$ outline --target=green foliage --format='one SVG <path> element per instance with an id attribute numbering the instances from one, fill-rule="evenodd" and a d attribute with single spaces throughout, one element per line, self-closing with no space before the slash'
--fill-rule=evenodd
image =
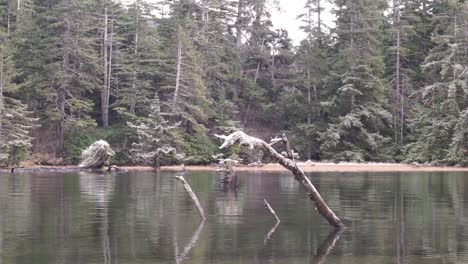
<path id="1" fill-rule="evenodd" d="M 82 151 L 92 144 L 92 143 L 96 141 L 96 137 L 91 129 L 87 128 L 86 130 L 74 130 L 74 132 L 67 135 L 65 139 L 64 152 L 64 157 L 65 163 L 71 164 L 75 164 L 75 165 L 79 163 L 81 159 L 81 155 Z"/>
<path id="2" fill-rule="evenodd" d="M 115 124 L 106 129 L 94 126 L 75 129 L 66 134 L 64 150 L 64 163 L 77 165 L 81 160 L 82 151 L 98 140 L 102 139 L 108 142 L 116 153 L 116 155 L 111 160 L 113 164 L 121 165 L 126 164 L 132 164 L 129 156 L 127 143 L 132 134 L 132 132 L 126 125 L 121 123 L 122 124 Z"/>
<path id="3" fill-rule="evenodd" d="M 206 165 L 211 163 L 215 161 L 213 156 L 219 153 L 218 145 L 214 142 L 206 134 L 198 132 L 194 134 L 189 134 L 179 129 L 177 132 L 177 137 L 181 143 L 181 147 L 187 158 L 187 162 L 191 164 L 202 165 Z"/>
<path id="4" fill-rule="evenodd" d="M 2 75 L 0 97 L 0 153 L 10 153 L 8 163 L 16 163 L 27 156 L 32 142 L 42 151 L 48 146 L 49 156 L 62 157 L 68 164 L 76 164 L 83 149 L 99 139 L 107 140 L 116 152 L 113 162 L 121 164 L 155 164 L 155 159 L 164 164 L 175 162 L 174 150 L 182 151 L 191 158 L 186 162 L 197 164 L 209 164 L 217 152 L 217 142 L 211 140 L 211 133 L 231 132 L 235 127 L 251 131 L 263 138 L 283 132 L 287 134 L 301 158 L 355 161 L 389 161 L 398 160 L 452 164 L 466 164 L 467 124 L 467 74 L 466 23 L 467 5 L 461 1 L 398 0 L 306 0 L 302 15 L 298 14 L 305 37 L 296 48 L 285 30 L 273 30 L 271 19 L 272 1 L 182 0 L 171 1 L 61 0 L 0 1 L 0 62 Z M 321 19 L 327 2 L 332 2 L 336 21 L 333 28 L 328 29 Z M 37 125 L 42 125 L 37 134 L 47 130 L 49 135 L 33 140 L 28 133 Z M 239 149 L 227 155 L 245 155 L 256 159 L 256 153 L 248 153 Z M 399 58 L 399 77 L 396 81 L 397 58 Z M 105 126 L 106 114 L 110 125 L 107 129 L 99 126 Z M 14 3 L 16 8 L 8 9 L 8 3 Z"/>
<path id="5" fill-rule="evenodd" d="M 463 35 L 465 33 L 459 23 L 466 20 L 466 12 L 468 7 L 459 3 L 448 2 L 445 4 L 435 5 L 440 13 L 435 13 L 435 33 L 432 38 L 435 47 L 427 54 L 422 68 L 432 81 L 419 90 L 422 99 L 421 104 L 410 123 L 411 132 L 414 136 L 414 140 L 406 146 L 407 161 L 428 162 L 439 164 L 466 164 L 465 158 L 466 142 L 466 110 L 468 103 L 466 99 L 467 91 L 468 70 L 465 51 L 459 48 L 466 44 Z M 454 19 L 444 19 L 447 12 L 453 15 Z"/>
<path id="6" fill-rule="evenodd" d="M 183 155 L 177 153 L 175 137 L 173 132 L 176 127 L 169 125 L 169 122 L 164 119 L 160 107 L 159 96 L 156 94 L 151 104 L 151 111 L 149 116 L 137 124 L 130 123 L 129 121 L 128 126 L 136 131 L 136 133 L 138 140 L 132 146 L 131 153 L 136 162 L 155 167 L 159 167 L 161 163 L 164 164 L 170 164 L 181 159 Z"/>

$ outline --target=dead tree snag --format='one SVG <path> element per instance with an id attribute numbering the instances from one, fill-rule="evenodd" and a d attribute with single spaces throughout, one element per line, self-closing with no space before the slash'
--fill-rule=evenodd
<path id="1" fill-rule="evenodd" d="M 280 164 L 287 169 L 290 170 L 297 180 L 304 186 L 309 197 L 318 211 L 330 224 L 336 228 L 345 228 L 344 224 L 327 205 L 319 193 L 309 179 L 293 160 L 287 158 L 277 152 L 271 145 L 260 139 L 248 135 L 241 131 L 237 131 L 227 136 L 221 135 L 214 135 L 217 137 L 224 140 L 223 144 L 220 147 L 220 149 L 226 148 L 237 143 L 242 146 L 247 146 L 251 149 L 258 148 L 265 150 Z M 286 137 L 282 137 L 282 142 L 287 139 Z M 289 146 L 288 142 L 285 146 Z"/>

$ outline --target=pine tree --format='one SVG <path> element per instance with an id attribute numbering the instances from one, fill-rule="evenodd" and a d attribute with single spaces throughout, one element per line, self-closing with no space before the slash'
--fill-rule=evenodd
<path id="1" fill-rule="evenodd" d="M 89 115 L 93 108 L 93 102 L 84 95 L 91 93 L 97 89 L 100 83 L 99 79 L 100 73 L 97 53 L 93 45 L 95 40 L 92 35 L 95 21 L 92 16 L 93 2 L 82 0 L 63 0 L 49 8 L 47 3 L 38 8 L 45 10 L 39 22 L 41 27 L 48 35 L 47 42 L 37 48 L 47 51 L 44 66 L 46 70 L 44 80 L 47 86 L 41 88 L 40 93 L 48 93 L 47 97 L 48 103 L 46 111 L 49 111 L 48 118 L 56 123 L 58 144 L 57 153 L 63 155 L 66 132 L 70 128 L 76 128 L 96 125 L 94 121 Z"/>
<path id="2" fill-rule="evenodd" d="M 463 26 L 466 20 L 466 6 L 456 1 L 449 1 L 445 3 L 440 3 L 434 6 L 436 27 L 433 39 L 435 46 L 427 56 L 422 67 L 428 77 L 428 84 L 419 91 L 423 103 L 412 119 L 410 125 L 416 140 L 406 146 L 408 161 L 441 163 L 452 162 L 461 162 L 464 158 L 466 139 L 466 115 L 465 110 L 468 106 L 468 102 L 465 98 L 467 89 L 468 68 L 466 58 L 466 31 Z"/>
<path id="3" fill-rule="evenodd" d="M 139 115 L 146 115 L 149 111 L 149 105 L 159 80 L 161 53 L 159 50 L 161 45 L 157 31 L 157 22 L 152 14 L 156 7 L 142 0 L 135 0 L 128 7 L 128 13 L 120 18 L 120 25 L 116 25 L 116 33 L 120 38 L 120 43 L 116 42 L 115 53 L 115 68 L 113 77 L 114 81 L 116 98 L 113 107 L 124 120 L 129 120 L 134 119 Z"/>
<path id="4" fill-rule="evenodd" d="M 326 33 L 322 19 L 324 0 L 307 0 L 305 6 L 305 13 L 299 16 L 303 23 L 301 27 L 306 34 L 306 38 L 302 41 L 296 54 L 296 62 L 299 70 L 297 73 L 297 85 L 300 89 L 299 96 L 296 100 L 302 103 L 298 112 L 305 113 L 300 115 L 300 119 L 295 121 L 293 128 L 293 136 L 291 140 L 296 141 L 296 146 L 302 146 L 302 155 L 310 159 L 314 158 L 319 159 L 320 148 L 319 135 L 326 129 L 326 125 L 321 104 L 324 100 L 326 80 L 329 78 L 328 74 L 330 67 L 327 53 L 330 42 L 329 37 Z"/>
<path id="5" fill-rule="evenodd" d="M 164 119 L 161 112 L 159 96 L 156 94 L 151 103 L 151 111 L 148 117 L 144 119 L 136 125 L 128 121 L 128 126 L 136 130 L 136 134 L 138 138 L 138 142 L 133 144 L 132 148 L 130 151 L 136 162 L 140 163 L 144 165 L 149 165 L 159 169 L 161 163 L 168 164 L 180 159 L 184 156 L 177 153 L 175 143 L 174 129 L 177 127 L 168 124 L 170 123 Z"/>
<path id="6" fill-rule="evenodd" d="M 386 8 L 386 1 L 372 1 L 368 0 L 350 1 L 339 0 L 335 1 L 336 5 L 337 23 L 336 32 L 337 38 L 336 51 L 338 56 L 333 73 L 336 85 L 331 97 L 327 104 L 331 105 L 330 122 L 329 128 L 321 135 L 321 149 L 325 158 L 329 159 L 362 161 L 369 160 L 382 160 L 387 158 L 385 145 L 390 140 L 389 133 L 391 122 L 391 115 L 387 109 L 386 89 L 387 85 L 384 79 L 384 69 L 382 45 L 382 31 L 384 20 L 383 12 Z"/>
<path id="7" fill-rule="evenodd" d="M 33 139 L 30 135 L 31 130 L 36 127 L 37 119 L 29 117 L 31 112 L 27 111 L 27 107 L 18 100 L 11 97 L 15 92 L 16 88 L 12 81 L 15 75 L 13 65 L 11 58 L 13 53 L 9 38 L 2 28 L 0 28 L 0 164 L 11 166 L 18 166 L 21 161 L 26 158 L 32 146 Z"/>

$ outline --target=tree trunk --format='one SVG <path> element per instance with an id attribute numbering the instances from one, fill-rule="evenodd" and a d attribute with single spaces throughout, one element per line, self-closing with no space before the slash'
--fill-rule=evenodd
<path id="1" fill-rule="evenodd" d="M 4 100 L 3 94 L 4 90 L 4 79 L 3 62 L 3 58 L 0 58 L 0 139 L 2 139 L 2 130 L 3 118 Z"/>
<path id="2" fill-rule="evenodd" d="M 59 155 L 62 155 L 64 151 L 64 136 L 65 132 L 66 114 L 65 109 L 66 111 L 66 88 L 61 83 L 59 89 L 58 87 L 58 92 L 57 107 L 59 111 L 59 115 L 60 117 L 58 127 L 58 141 L 59 139 L 58 147 L 58 151 Z M 62 71 L 66 74 L 69 70 L 69 49 L 65 48 L 65 50 L 62 59 Z M 64 36 L 63 45 L 66 46 L 70 40 L 71 28 L 70 21 L 66 19 L 66 30 Z"/>
<path id="3" fill-rule="evenodd" d="M 8 36 L 10 34 L 11 20 L 11 0 L 8 0 L 7 9 L 7 32 Z"/>
<path id="4" fill-rule="evenodd" d="M 311 88 L 310 73 L 310 69 L 308 69 L 307 72 L 307 101 L 308 105 L 307 112 L 307 124 L 310 125 L 311 123 Z M 307 156 L 308 154 L 308 160 L 311 160 L 311 154 L 312 156 L 311 149 L 311 145 L 309 141 L 308 142 L 308 151 Z"/>
<path id="5" fill-rule="evenodd" d="M 350 21 L 350 51 L 351 49 L 349 60 L 349 64 L 351 68 L 351 71 L 354 75 L 354 62 L 355 64 L 354 57 L 354 52 L 355 54 L 354 47 L 354 18 L 355 17 L 351 16 Z M 355 96 L 353 93 L 351 96 L 351 109 L 353 109 L 355 105 Z"/>
<path id="6" fill-rule="evenodd" d="M 136 96 L 135 96 L 137 92 L 136 89 L 136 83 L 138 75 L 137 68 L 138 64 L 139 40 L 139 9 L 140 11 L 139 1 L 135 1 L 134 4 L 136 13 L 135 22 L 134 51 L 135 59 L 134 57 L 133 67 L 132 88 L 131 93 L 132 91 L 132 97 L 130 109 L 131 114 L 135 114 L 136 106 Z"/>
<path id="7" fill-rule="evenodd" d="M 111 84 L 112 71 L 113 53 L 113 42 L 114 26 L 114 22 L 115 21 L 111 20 L 110 30 L 109 41 L 109 51 L 108 56 L 109 60 L 108 65 L 108 71 L 107 75 L 108 79 L 107 84 L 107 95 L 106 99 L 107 105 L 107 117 L 109 113 L 110 98 Z"/>
<path id="8" fill-rule="evenodd" d="M 242 42 L 242 19 L 243 5 L 243 1 L 245 0 L 238 0 L 238 5 L 236 23 L 236 48 L 239 49 L 241 48 Z"/>
<path id="9" fill-rule="evenodd" d="M 254 84 L 258 83 L 257 82 L 257 80 L 259 76 L 260 67 L 261 62 L 259 59 L 257 62 L 256 72 L 255 73 L 254 80 Z M 262 53 L 264 48 L 265 40 L 263 37 L 260 49 L 260 53 Z"/>
<path id="10" fill-rule="evenodd" d="M 395 77 L 395 86 L 396 90 L 395 99 L 395 109 L 394 111 L 395 115 L 394 119 L 395 119 L 394 125 L 395 135 L 395 143 L 400 142 L 402 145 L 403 138 L 401 133 L 403 130 L 403 124 L 402 122 L 404 118 L 403 116 L 404 108 L 404 102 L 403 98 L 404 94 L 401 88 L 401 27 L 400 22 L 401 18 L 400 9 L 400 0 L 394 0 L 395 23 L 396 29 L 396 54 Z M 401 127 L 399 132 L 398 125 Z M 398 110 L 396 109 L 401 108 Z"/>
<path id="11" fill-rule="evenodd" d="M 322 37 L 322 28 L 321 11 L 321 0 L 317 0 L 317 28 L 319 36 L 318 37 L 318 42 L 321 47 L 323 42 Z"/>
<path id="12" fill-rule="evenodd" d="M 57 101 L 60 118 L 58 126 L 58 141 L 59 139 L 58 146 L 58 151 L 59 155 L 62 155 L 64 151 L 64 141 L 65 121 L 66 121 L 65 114 L 65 109 L 66 101 L 65 90 L 61 87 L 58 92 L 58 101 Z"/>
<path id="13" fill-rule="evenodd" d="M 182 61 L 182 50 L 181 27 L 179 27 L 178 30 L 178 34 L 177 53 L 177 57 L 176 76 L 176 81 L 174 94 L 173 99 L 173 103 L 176 103 L 177 101 L 178 93 L 180 86 L 181 67 Z"/>
<path id="14" fill-rule="evenodd" d="M 108 88 L 109 88 L 108 82 L 109 80 L 108 76 L 109 72 L 108 67 L 108 8 L 106 3 L 104 10 L 104 18 L 103 41 L 103 54 L 104 82 L 104 86 L 101 93 L 101 111 L 102 127 L 108 127 L 108 116 L 109 104 L 108 100 L 109 96 L 109 92 Z"/>
<path id="15" fill-rule="evenodd" d="M 228 136 L 216 135 L 215 136 L 224 140 L 224 143 L 219 147 L 222 149 L 238 143 L 241 145 L 247 145 L 250 149 L 259 148 L 266 150 L 273 157 L 277 160 L 277 162 L 287 169 L 290 170 L 297 180 L 304 186 L 309 197 L 318 211 L 330 224 L 336 228 L 345 228 L 344 224 L 327 205 L 319 193 L 309 179 L 293 160 L 284 157 L 263 140 L 250 136 L 241 131 L 237 131 Z"/>

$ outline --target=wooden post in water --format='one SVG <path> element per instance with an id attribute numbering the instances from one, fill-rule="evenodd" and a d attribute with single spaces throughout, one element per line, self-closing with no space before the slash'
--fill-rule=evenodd
<path id="1" fill-rule="evenodd" d="M 285 136 L 281 139 L 273 139 L 271 145 L 260 139 L 248 135 L 241 131 L 237 131 L 227 136 L 214 134 L 217 137 L 224 140 L 223 144 L 219 147 L 222 149 L 238 143 L 240 145 L 248 146 L 250 149 L 259 148 L 263 149 L 270 153 L 277 161 L 281 165 L 292 172 L 296 179 L 298 181 L 304 186 L 309 197 L 320 214 L 333 226 L 340 229 L 345 228 L 344 224 L 327 205 L 318 191 L 305 174 L 292 159 L 288 159 L 279 153 L 271 146 L 281 141 L 289 150 L 287 148 L 288 156 L 292 156 L 290 149 L 289 142 L 284 142 L 288 139 Z"/>

